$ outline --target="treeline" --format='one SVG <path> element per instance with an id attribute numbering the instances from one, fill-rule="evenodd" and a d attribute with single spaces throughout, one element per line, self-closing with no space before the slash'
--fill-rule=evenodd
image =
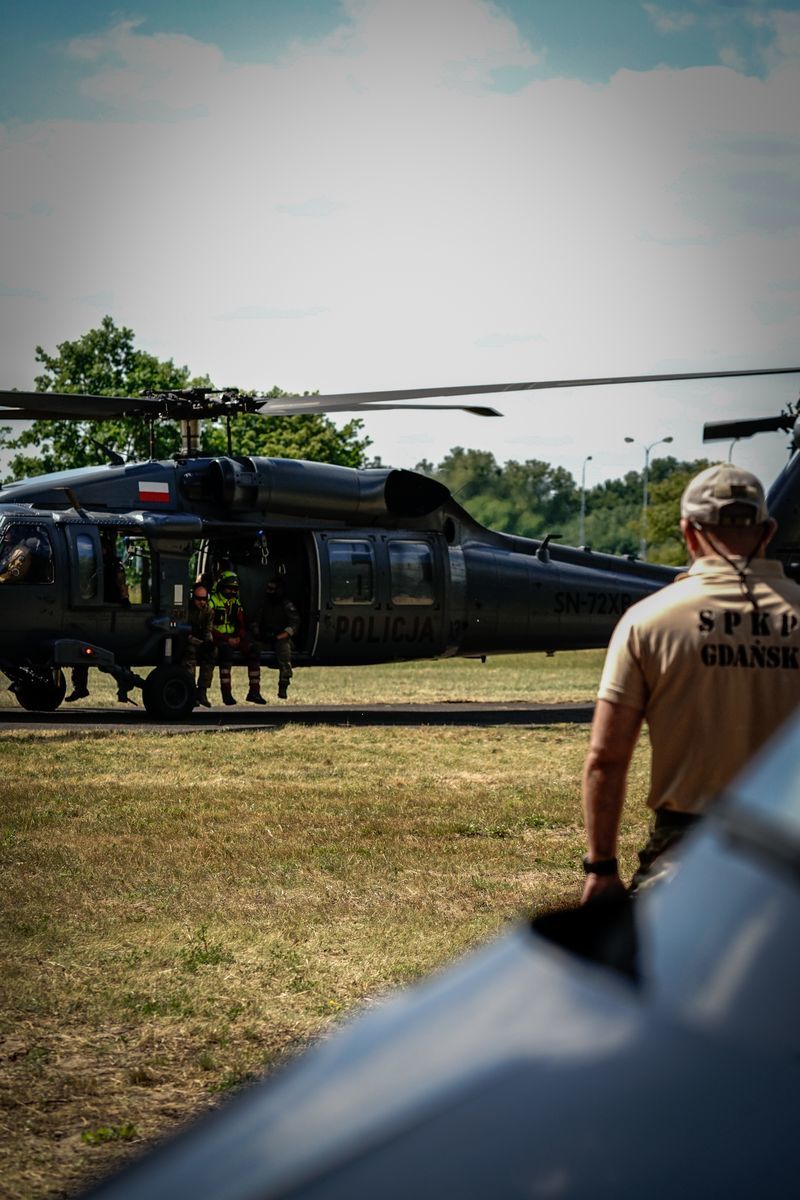
<path id="1" fill-rule="evenodd" d="M 162 360 L 136 347 L 132 329 L 119 326 L 107 315 L 98 326 L 77 339 L 59 344 L 53 354 L 36 345 L 35 360 L 44 369 L 35 379 L 36 392 L 139 397 L 144 394 L 198 387 L 213 388 L 209 375 L 192 376 L 187 366 L 176 365 L 172 359 Z M 141 461 L 149 458 L 149 433 L 147 422 L 139 417 L 102 421 L 36 420 L 16 436 L 10 426 L 0 427 L 0 448 L 9 458 L 4 482 L 44 473 L 106 463 L 112 450 L 128 461 Z M 356 467 L 363 465 L 370 440 L 361 436 L 362 422 L 355 418 L 340 428 L 322 414 L 264 417 L 254 414 L 242 414 L 233 419 L 235 445 L 239 454 L 299 458 Z M 172 421 L 158 421 L 155 427 L 155 458 L 165 460 L 179 450 L 180 442 L 179 425 Z M 211 456 L 226 454 L 227 439 L 223 421 L 206 421 L 201 430 L 201 451 Z M 276 387 L 268 395 L 276 397 L 284 394 Z"/>
<path id="2" fill-rule="evenodd" d="M 416 469 L 444 483 L 463 507 L 480 522 L 492 528 L 529 537 L 542 537 L 549 532 L 570 545 L 580 544 L 580 488 L 569 471 L 540 460 L 510 461 L 500 465 L 491 452 L 454 447 L 438 465 L 424 459 Z M 620 554 L 638 554 L 643 533 L 643 473 L 632 471 L 620 479 L 609 480 L 585 490 L 585 543 L 598 551 Z M 647 524 L 648 558 L 652 561 L 677 565 L 685 561 L 685 552 L 678 528 L 680 497 L 690 478 L 709 464 L 707 460 L 681 461 L 670 455 L 652 460 L 649 473 Z"/>
<path id="3" fill-rule="evenodd" d="M 581 543 L 580 490 L 569 471 L 537 459 L 499 464 L 490 452 L 454 447 L 440 463 L 420 462 L 416 469 L 443 482 L 466 510 L 487 527 L 531 537 L 553 534 L 572 546 Z M 191 376 L 189 369 L 136 348 L 133 331 L 106 316 L 99 326 L 75 340 L 59 344 L 54 355 L 37 345 L 36 360 L 43 369 L 35 380 L 36 391 L 133 396 L 172 389 L 213 386 L 209 376 Z M 0 428 L 0 448 L 9 457 L 5 482 L 27 476 L 107 462 L 112 450 L 129 462 L 148 458 L 148 429 L 142 419 L 128 418 L 110 421 L 37 420 L 15 437 L 9 427 Z M 234 420 L 234 443 L 237 454 L 303 459 L 356 467 L 380 464 L 367 460 L 370 439 L 362 434 L 363 423 L 356 418 L 339 428 L 323 414 L 305 414 L 291 417 L 243 415 Z M 642 536 L 642 473 L 633 471 L 586 490 L 584 543 L 597 550 L 620 554 L 638 553 Z M 678 564 L 685 560 L 678 528 L 680 494 L 690 478 L 708 462 L 686 462 L 663 456 L 651 462 L 647 528 L 650 560 Z M 166 459 L 178 450 L 180 438 L 177 424 L 165 420 L 156 424 L 156 457 Z M 209 455 L 226 454 L 226 434 L 221 422 L 207 421 L 202 427 L 201 451 Z M 269 395 L 282 395 L 277 387 Z"/>

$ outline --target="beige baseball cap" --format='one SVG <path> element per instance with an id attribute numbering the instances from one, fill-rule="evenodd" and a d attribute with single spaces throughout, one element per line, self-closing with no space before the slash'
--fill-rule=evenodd
<path id="1" fill-rule="evenodd" d="M 745 526 L 763 524 L 769 517 L 763 486 L 757 477 L 748 471 L 730 464 L 717 464 L 698 474 L 686 487 L 681 500 L 681 517 L 701 526 Z"/>

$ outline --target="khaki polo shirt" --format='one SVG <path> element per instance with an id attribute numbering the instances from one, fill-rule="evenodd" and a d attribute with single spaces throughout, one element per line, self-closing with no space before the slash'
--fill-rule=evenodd
<path id="1" fill-rule="evenodd" d="M 652 755 L 649 807 L 700 813 L 800 703 L 800 587 L 786 577 L 780 562 L 760 558 L 751 563 L 746 576 L 757 610 L 743 589 L 738 573 L 721 557 L 703 557 L 673 583 L 630 608 L 618 624 L 611 639 L 598 693 L 600 699 L 631 706 L 642 713 L 649 727 Z"/>

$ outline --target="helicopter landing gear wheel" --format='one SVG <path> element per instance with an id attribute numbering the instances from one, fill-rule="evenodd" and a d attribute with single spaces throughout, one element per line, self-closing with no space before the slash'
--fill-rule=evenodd
<path id="1" fill-rule="evenodd" d="M 53 712 L 59 707 L 66 693 L 66 682 L 63 672 L 59 669 L 51 671 L 27 672 L 16 680 L 11 688 L 20 706 L 28 711 Z"/>
<path id="2" fill-rule="evenodd" d="M 173 665 L 163 665 L 154 669 L 148 676 L 142 688 L 142 693 L 144 706 L 149 715 L 155 718 L 167 720 L 181 720 L 191 713 L 196 703 L 197 691 L 191 672 L 181 667 Z"/>

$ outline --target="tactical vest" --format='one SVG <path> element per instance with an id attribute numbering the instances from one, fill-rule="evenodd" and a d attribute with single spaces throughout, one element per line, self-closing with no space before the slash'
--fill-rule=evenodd
<path id="1" fill-rule="evenodd" d="M 236 635 L 239 631 L 239 614 L 241 607 L 239 600 L 234 597 L 228 599 L 213 591 L 209 598 L 209 607 L 211 611 L 214 631 L 219 635 L 227 637 Z"/>

